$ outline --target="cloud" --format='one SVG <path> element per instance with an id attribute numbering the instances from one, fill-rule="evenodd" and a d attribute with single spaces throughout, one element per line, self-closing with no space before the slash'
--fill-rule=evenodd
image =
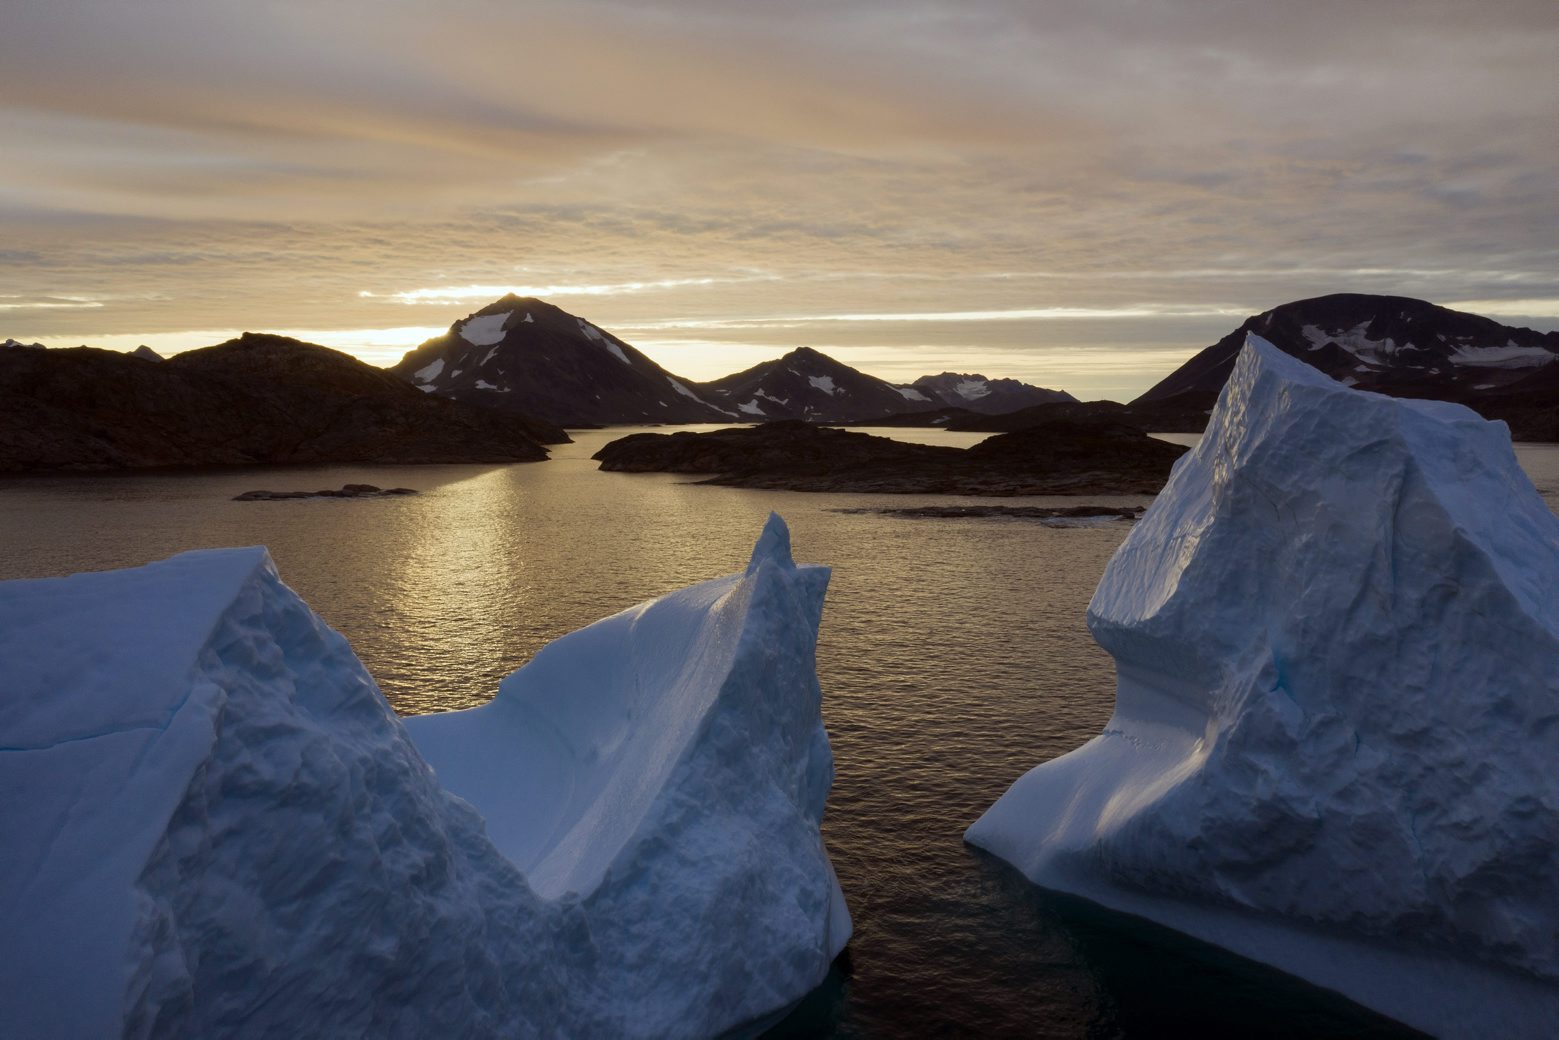
<path id="1" fill-rule="evenodd" d="M 1552 132 L 1559 105 L 1559 12 L 1550 1 L 1255 4 L 1230 0 L 906 0 L 494 3 L 478 0 L 236 4 L 19 0 L 0 35 L 0 236 L 7 291 L 17 302 L 80 299 L 97 307 L 6 309 L 24 339 L 235 328 L 398 329 L 414 299 L 418 322 L 448 324 L 502 289 L 587 297 L 591 319 L 663 335 L 680 322 L 741 331 L 745 349 L 823 334 L 844 349 L 946 350 L 949 369 L 963 356 L 1016 356 L 1023 343 L 1101 351 L 1100 324 L 1123 351 L 1148 338 L 1187 352 L 1232 315 L 1338 289 L 1481 301 L 1546 299 L 1559 258 L 1559 140 Z M 879 317 L 761 329 L 752 320 L 785 315 Z M 1096 320 L 1014 320 L 1011 315 L 1090 315 Z M 913 314 L 982 316 L 930 323 Z"/>

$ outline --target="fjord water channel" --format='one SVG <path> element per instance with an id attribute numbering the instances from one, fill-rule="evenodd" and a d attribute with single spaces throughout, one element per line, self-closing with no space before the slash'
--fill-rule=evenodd
<path id="1" fill-rule="evenodd" d="M 899 1037 L 1400 1036 L 1409 1032 L 1329 993 L 1143 922 L 1039 891 L 1003 864 L 962 844 L 962 831 L 1025 770 L 1089 741 L 1111 716 L 1113 664 L 1088 636 L 1084 610 L 1108 559 L 1130 528 L 1123 520 L 1056 528 L 1026 519 L 902 517 L 854 510 L 934 504 L 1146 505 L 1146 497 L 980 500 L 925 496 L 807 494 L 696 486 L 686 476 L 600 473 L 588 456 L 627 429 L 579 432 L 546 463 L 507 466 L 325 467 L 0 479 L 0 580 L 134 566 L 192 548 L 266 544 L 286 581 L 352 645 L 397 711 L 410 714 L 479 705 L 549 640 L 671 589 L 741 569 L 770 509 L 790 522 L 796 559 L 834 568 L 817 657 L 837 773 L 823 832 L 855 921 L 855 937 L 823 987 L 772 1031 L 775 1036 Z M 315 490 L 352 482 L 417 488 L 416 497 L 232 502 L 246 490 Z M 1559 506 L 1559 445 L 1520 445 L 1517 454 L 1551 507 Z M 935 431 L 874 431 L 934 443 L 969 445 L 983 436 Z"/>

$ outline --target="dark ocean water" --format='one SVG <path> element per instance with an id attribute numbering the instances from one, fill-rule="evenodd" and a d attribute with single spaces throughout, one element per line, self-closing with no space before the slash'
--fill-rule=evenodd
<path id="1" fill-rule="evenodd" d="M 905 519 L 837 509 L 957 501 L 914 497 L 814 495 L 692 486 L 673 476 L 600 474 L 587 457 L 618 430 L 584 432 L 549 463 L 506 467 L 344 467 L 0 481 L 0 579 L 137 565 L 189 548 L 267 544 L 285 579 L 352 645 L 402 714 L 471 706 L 492 697 L 499 679 L 557 636 L 673 588 L 740 569 L 771 508 L 790 521 L 797 559 L 834 566 L 817 662 L 838 771 L 824 832 L 855 921 L 855 937 L 827 984 L 776 1030 L 776 1035 L 864 1037 L 1393 1036 L 1400 1030 L 1330 994 L 1153 926 L 1033 889 L 1007 867 L 963 845 L 961 832 L 1025 770 L 1090 740 L 1109 717 L 1113 699 L 1112 662 L 1088 638 L 1083 611 L 1106 562 L 1129 528 L 1121 523 L 1060 529 L 1017 519 Z M 236 503 L 240 491 L 325 488 L 355 481 L 422 489 L 410 498 Z M 1559 446 L 1521 446 L 1522 462 L 1552 505 L 1559 505 Z M 979 436 L 932 431 L 918 436 L 943 443 L 972 443 Z M 1023 499 L 1019 503 L 1077 504 L 1075 499 Z M 1144 505 L 1141 497 L 1089 500 Z"/>

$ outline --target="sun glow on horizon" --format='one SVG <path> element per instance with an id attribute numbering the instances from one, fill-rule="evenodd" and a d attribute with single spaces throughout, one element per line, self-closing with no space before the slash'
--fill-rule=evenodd
<path id="1" fill-rule="evenodd" d="M 408 305 L 443 305 L 496 300 L 510 294 L 523 297 L 543 298 L 557 296 L 602 296 L 627 295 L 671 289 L 779 280 L 777 275 L 755 274 L 738 277 L 701 277 L 619 282 L 607 284 L 550 284 L 546 285 L 482 284 L 420 288 L 389 293 L 377 293 L 365 290 L 358 293 L 361 299 L 380 299 Z"/>

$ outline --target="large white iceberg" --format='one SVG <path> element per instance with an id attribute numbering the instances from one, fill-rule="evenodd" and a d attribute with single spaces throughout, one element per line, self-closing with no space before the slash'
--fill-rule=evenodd
<path id="1" fill-rule="evenodd" d="M 784 523 L 772 517 L 745 573 L 684 589 L 562 638 L 508 679 L 490 706 L 402 725 L 348 646 L 281 582 L 264 549 L 194 552 L 132 570 L 0 584 L 0 1018 L 6 1037 L 203 1036 L 709 1036 L 755 1029 L 816 986 L 850 934 L 849 917 L 817 830 L 833 773 L 813 659 L 828 569 L 793 565 Z"/>
<path id="2" fill-rule="evenodd" d="M 1516 463 L 1505 428 L 1454 404 L 1400 400 L 1350 390 L 1251 335 L 1199 446 L 1179 462 L 1168 484 L 1109 564 L 1087 612 L 1090 629 L 1118 666 L 1116 711 L 1100 737 L 1024 776 L 967 831 L 967 839 L 1010 862 L 1036 883 L 1156 920 L 1317 982 L 1408 1024 L 1445 1036 L 1550 1036 L 1559 1018 L 1559 524 Z"/>

